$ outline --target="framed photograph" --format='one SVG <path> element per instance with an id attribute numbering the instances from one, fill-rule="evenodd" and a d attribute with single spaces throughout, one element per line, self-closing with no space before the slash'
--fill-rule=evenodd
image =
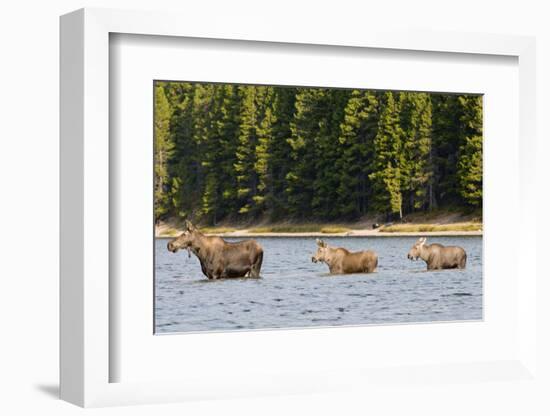
<path id="1" fill-rule="evenodd" d="M 296 328 L 393 323 L 479 320 L 483 319 L 482 258 L 483 96 L 478 94 L 454 94 L 317 87 L 297 87 L 155 80 L 154 85 L 154 142 L 155 294 L 155 333 L 167 333 L 255 329 Z M 417 268 L 407 264 L 408 260 L 421 260 Z M 431 245 L 424 233 L 435 241 Z M 189 256 L 175 254 L 187 251 Z"/>
<path id="2" fill-rule="evenodd" d="M 200 20 L 181 26 L 179 17 L 171 14 L 85 9 L 61 17 L 61 398 L 84 407 L 339 390 L 350 387 L 376 389 L 380 383 L 420 383 L 437 377 L 442 380 L 522 380 L 535 374 L 535 240 L 533 227 L 508 228 L 509 218 L 525 218 L 531 207 L 529 178 L 534 168 L 535 50 L 532 38 L 501 35 L 366 31 L 360 35 L 344 30 L 330 36 L 312 24 L 309 32 L 248 27 L 244 21 L 238 36 L 224 23 L 205 29 Z M 515 255 L 501 260 L 513 241 Z"/>

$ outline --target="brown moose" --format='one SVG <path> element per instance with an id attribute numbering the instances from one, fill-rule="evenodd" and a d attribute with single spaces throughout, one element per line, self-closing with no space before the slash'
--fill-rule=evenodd
<path id="1" fill-rule="evenodd" d="M 186 221 L 186 230 L 178 237 L 170 241 L 167 246 L 168 250 L 175 253 L 180 249 L 187 249 L 190 257 L 191 252 L 196 255 L 200 262 L 203 274 L 209 279 L 232 278 L 244 277 L 259 278 L 263 257 L 263 250 L 260 244 L 253 240 L 247 240 L 231 243 L 226 242 L 222 238 L 214 236 L 206 236 L 197 229 L 190 221 Z"/>
<path id="2" fill-rule="evenodd" d="M 452 269 L 454 268 L 465 269 L 467 257 L 465 250 L 461 247 L 455 246 L 445 246 L 436 243 L 428 245 L 426 245 L 426 238 L 424 237 L 418 240 L 409 251 L 407 258 L 416 260 L 420 258 L 426 262 L 428 270 Z"/>
<path id="3" fill-rule="evenodd" d="M 376 253 L 370 250 L 357 252 L 351 252 L 344 248 L 329 247 L 327 243 L 317 238 L 318 250 L 311 260 L 315 263 L 320 262 L 325 262 L 328 266 L 331 274 L 367 273 L 375 272 L 378 264 L 378 257 Z"/>

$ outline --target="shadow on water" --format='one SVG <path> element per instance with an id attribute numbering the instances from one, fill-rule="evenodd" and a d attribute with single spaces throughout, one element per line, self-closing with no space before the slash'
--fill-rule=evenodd
<path id="1" fill-rule="evenodd" d="M 318 273 L 314 275 L 317 277 L 329 278 L 348 277 L 373 277 L 373 278 L 380 274 L 378 270 L 374 272 L 367 273 L 363 272 L 352 273 L 342 274 L 334 274 L 329 272 L 323 273 Z"/>
<path id="2" fill-rule="evenodd" d="M 399 271 L 404 272 L 408 273 L 406 274 L 413 273 L 428 273 L 432 274 L 447 273 L 462 273 L 467 271 L 467 267 L 466 269 L 461 269 L 456 268 L 452 269 L 441 269 L 437 270 L 417 269 L 404 269 Z"/>
<path id="3" fill-rule="evenodd" d="M 426 273 L 429 271 L 426 269 L 405 269 L 402 271 L 408 274 L 415 274 L 422 273 Z"/>
<path id="4" fill-rule="evenodd" d="M 190 280 L 185 283 L 194 284 L 211 284 L 227 282 L 257 282 L 262 280 L 263 278 L 261 276 L 257 278 L 227 278 L 213 279 L 201 278 L 197 280 Z"/>

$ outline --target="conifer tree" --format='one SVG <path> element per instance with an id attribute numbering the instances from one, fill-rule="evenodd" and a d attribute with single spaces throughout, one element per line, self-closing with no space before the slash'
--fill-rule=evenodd
<path id="1" fill-rule="evenodd" d="M 182 219 L 190 216 L 194 208 L 195 201 L 200 200 L 202 194 L 197 190 L 196 175 L 197 166 L 200 162 L 196 144 L 193 135 L 193 107 L 195 86 L 190 83 L 181 83 L 171 82 L 166 85 L 167 96 L 172 98 L 171 102 L 174 110 L 170 122 L 170 132 L 174 146 L 173 153 L 169 167 L 170 183 L 169 197 L 170 201 L 170 212 L 173 217 Z"/>
<path id="2" fill-rule="evenodd" d="M 291 128 L 291 122 L 294 117 L 296 95 L 297 91 L 295 88 L 284 87 L 274 88 L 272 115 L 273 119 L 270 128 L 272 132 L 272 140 L 270 150 L 270 163 L 271 185 L 267 202 L 268 218 L 274 221 L 288 218 L 288 195 L 286 191 L 287 183 L 286 176 L 293 168 L 294 161 L 291 157 L 292 150 L 289 141 L 292 135 Z"/>
<path id="3" fill-rule="evenodd" d="M 240 130 L 241 98 L 238 87 L 231 85 L 220 86 L 223 90 L 221 109 L 221 118 L 218 122 L 219 139 L 218 148 L 221 154 L 219 162 L 220 174 L 220 190 L 223 207 L 223 217 L 235 217 L 237 209 L 237 182 L 234 165 L 238 162 L 236 154 L 239 140 Z"/>
<path id="4" fill-rule="evenodd" d="M 169 180 L 167 167 L 173 152 L 173 144 L 171 140 L 169 126 L 172 113 L 170 106 L 165 94 L 164 84 L 159 82 L 155 86 L 155 97 L 154 104 L 155 108 L 154 127 L 154 132 L 155 176 L 154 180 L 155 210 L 155 218 L 160 220 L 169 210 L 169 201 L 168 194 Z"/>
<path id="5" fill-rule="evenodd" d="M 256 157 L 256 148 L 258 144 L 260 125 L 265 107 L 265 100 L 268 91 L 267 87 L 259 86 L 248 86 L 240 88 L 242 101 L 240 123 L 240 131 L 236 153 L 236 161 L 234 165 L 237 183 L 238 213 L 242 216 L 250 216 L 256 213 L 254 209 L 255 203 L 254 199 L 257 195 L 258 185 L 258 176 L 255 169 Z"/>
<path id="6" fill-rule="evenodd" d="M 313 184 L 317 174 L 315 166 L 316 150 L 315 151 L 316 141 L 320 134 L 323 120 L 320 113 L 324 107 L 324 101 L 326 97 L 326 93 L 324 89 L 299 88 L 296 96 L 294 117 L 290 125 L 291 131 L 291 137 L 287 140 L 291 148 L 292 167 L 286 175 L 287 189 L 286 187 L 289 214 L 295 218 L 311 217 L 312 213 L 314 192 Z"/>
<path id="7" fill-rule="evenodd" d="M 402 151 L 403 155 L 400 169 L 401 173 L 401 185 L 407 212 L 423 209 L 429 206 L 429 190 L 432 168 L 430 160 L 430 156 L 432 141 L 432 113 L 431 100 L 429 94 L 404 92 L 399 95 L 401 103 L 401 117 L 400 124 L 403 131 L 403 138 Z"/>
<path id="8" fill-rule="evenodd" d="M 220 193 L 219 186 L 221 174 L 220 169 L 220 151 L 219 142 L 220 136 L 218 123 L 221 117 L 221 109 L 220 86 L 211 84 L 197 84 L 194 96 L 192 117 L 194 150 L 198 159 L 195 165 L 195 183 L 197 191 L 200 195 L 191 214 L 192 217 L 212 223 L 216 223 L 219 218 L 220 202 Z"/>
<path id="9" fill-rule="evenodd" d="M 374 142 L 379 119 L 377 94 L 371 91 L 353 90 L 344 111 L 344 120 L 340 126 L 341 132 L 338 140 L 341 148 L 341 156 L 336 165 L 340 175 L 337 199 L 339 214 L 345 218 L 353 219 L 367 212 L 370 194 L 369 189 L 370 160 L 372 159 Z"/>
<path id="10" fill-rule="evenodd" d="M 338 217 L 339 209 L 337 204 L 338 192 L 341 180 L 341 172 L 336 168 L 338 162 L 341 158 L 342 147 L 339 142 L 340 126 L 344 119 L 344 110 L 349 99 L 350 91 L 341 89 L 325 89 L 323 99 L 318 102 L 317 114 L 319 126 L 319 131 L 314 140 L 315 160 L 314 158 L 315 176 L 313 183 L 313 190 L 312 207 L 314 215 L 318 218 L 332 220 Z"/>
<path id="11" fill-rule="evenodd" d="M 433 132 L 432 149 L 434 195 L 435 203 L 441 207 L 458 205 L 460 202 L 460 196 L 458 190 L 457 172 L 458 156 L 458 149 L 460 145 L 460 122 L 461 110 L 459 104 L 457 95 L 437 94 L 433 94 L 432 99 L 433 106 L 432 127 Z"/>
<path id="12" fill-rule="evenodd" d="M 402 137 L 403 133 L 399 121 L 399 104 L 394 97 L 394 93 L 390 92 L 386 92 L 383 96 L 382 107 L 376 135 L 374 139 L 374 151 L 372 173 L 368 176 L 371 180 L 374 196 L 372 206 L 375 212 L 390 214 L 393 217 L 396 213 L 401 219 L 402 215 L 401 173 L 400 168 L 402 165 Z"/>
<path id="13" fill-rule="evenodd" d="M 274 95 L 272 87 L 265 87 L 265 96 L 263 104 L 262 118 L 259 122 L 257 130 L 258 139 L 255 151 L 255 158 L 254 167 L 257 178 L 257 183 L 256 192 L 253 198 L 254 204 L 254 213 L 271 213 L 273 209 L 272 201 L 273 197 L 272 189 L 273 183 L 272 158 L 271 157 L 273 149 L 274 139 L 274 127 L 277 121 L 274 111 L 273 105 Z"/>
<path id="14" fill-rule="evenodd" d="M 461 123 L 463 135 L 462 139 L 462 143 L 459 149 L 458 164 L 457 171 L 460 195 L 467 204 L 474 207 L 480 207 L 482 202 L 482 144 L 483 140 L 482 135 L 482 96 L 461 96 L 458 101 L 462 108 Z"/>

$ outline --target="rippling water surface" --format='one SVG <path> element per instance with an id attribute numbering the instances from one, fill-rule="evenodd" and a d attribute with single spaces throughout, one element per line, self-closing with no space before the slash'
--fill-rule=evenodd
<path id="1" fill-rule="evenodd" d="M 482 237 L 459 237 L 429 238 L 428 243 L 437 242 L 447 245 L 461 245 L 468 254 L 467 268 L 463 270 L 427 271 L 424 261 L 409 262 L 406 255 L 416 238 L 406 237 L 371 238 L 325 238 L 330 245 L 345 247 L 353 251 L 367 249 L 377 251 L 379 258 L 378 272 L 373 274 L 329 275 L 326 264 L 311 263 L 311 256 L 316 250 L 315 238 L 255 238 L 265 248 L 261 279 L 234 279 L 209 281 L 202 273 L 198 259 L 193 256 L 189 259 L 186 251 L 171 253 L 166 249 L 167 239 L 156 239 L 155 294 L 155 316 L 156 332 L 219 331 L 252 329 L 350 325 L 482 319 Z M 239 241 L 235 237 L 227 241 Z"/>

